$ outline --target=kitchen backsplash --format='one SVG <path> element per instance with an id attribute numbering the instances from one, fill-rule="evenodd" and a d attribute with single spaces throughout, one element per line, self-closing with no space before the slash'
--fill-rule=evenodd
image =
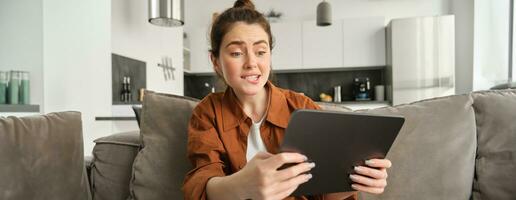
<path id="1" fill-rule="evenodd" d="M 319 94 L 324 93 L 333 96 L 333 87 L 340 85 L 341 87 L 341 97 L 342 101 L 353 101 L 353 80 L 357 77 L 368 77 L 371 84 L 371 89 L 370 96 L 373 97 L 374 93 L 373 89 L 375 85 L 385 85 L 385 68 L 381 67 L 376 67 L 374 68 L 355 69 L 353 70 L 341 69 L 318 71 L 296 72 L 283 72 L 273 73 L 272 80 L 275 85 L 279 87 L 284 88 L 303 93 L 315 101 L 320 101 Z M 216 92 L 225 91 L 225 83 L 213 74 L 206 74 L 202 75 L 196 74 L 185 74 L 184 81 L 185 88 L 184 92 L 185 96 L 188 96 L 201 99 L 214 90 Z"/>

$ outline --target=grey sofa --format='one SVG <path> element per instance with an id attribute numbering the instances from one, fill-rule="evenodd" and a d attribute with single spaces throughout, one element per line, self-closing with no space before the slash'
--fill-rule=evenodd
<path id="1" fill-rule="evenodd" d="M 20 117 L 0 117 L 0 200 L 29 200 L 42 199 L 65 200 L 90 200 L 91 198 L 84 160 L 81 116 L 80 112 L 61 112 L 38 116 Z"/>
<path id="2" fill-rule="evenodd" d="M 406 122 L 387 156 L 393 163 L 393 167 L 389 170 L 389 185 L 383 195 L 360 194 L 360 199 L 516 199 L 516 90 L 502 90 L 498 91 L 484 91 L 425 100 L 408 104 L 371 110 L 363 110 L 357 112 L 404 115 Z M 197 104 L 196 100 L 177 96 L 148 92 L 145 98 L 142 115 L 141 133 L 137 132 L 120 133 L 97 139 L 94 149 L 90 175 L 93 199 L 182 199 L 181 187 L 184 173 L 191 167 L 186 158 L 186 127 L 192 108 Z"/>

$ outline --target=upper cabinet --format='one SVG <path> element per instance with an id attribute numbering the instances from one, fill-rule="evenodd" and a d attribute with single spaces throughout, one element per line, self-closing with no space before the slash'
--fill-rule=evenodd
<path id="1" fill-rule="evenodd" d="M 324 68 L 343 67 L 343 49 L 342 25 L 341 21 L 334 20 L 332 26 L 323 26 L 325 27 L 316 26 L 316 21 L 309 21 L 303 22 L 302 33 L 302 46 L 303 68 Z"/>
<path id="2" fill-rule="evenodd" d="M 312 69 L 323 68 L 363 67 L 380 66 L 386 66 L 385 21 L 384 17 L 367 17 L 363 18 L 351 18 L 339 20 L 334 20 L 332 25 L 323 27 L 316 26 L 316 21 L 270 23 L 274 41 L 274 47 L 272 53 L 272 69 L 277 70 Z M 190 72 L 197 73 L 213 72 L 212 65 L 209 59 L 209 44 L 207 28 L 200 28 L 190 33 L 191 65 Z"/>
<path id="3" fill-rule="evenodd" d="M 343 50 L 342 61 L 344 67 L 356 67 L 379 66 L 386 66 L 385 27 L 385 21 L 384 17 L 369 17 L 367 18 L 360 18 L 346 19 L 342 20 L 342 42 Z"/>
<path id="4" fill-rule="evenodd" d="M 271 28 L 272 34 L 274 38 L 274 47 L 272 51 L 272 69 L 275 70 L 294 69 L 298 69 L 302 67 L 302 26 L 301 22 L 289 22 L 285 23 L 271 23 Z"/>

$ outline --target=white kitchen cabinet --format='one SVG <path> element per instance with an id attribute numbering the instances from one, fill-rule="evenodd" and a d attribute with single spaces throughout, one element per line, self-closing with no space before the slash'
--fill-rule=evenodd
<path id="1" fill-rule="evenodd" d="M 366 18 L 351 18 L 342 20 L 342 39 L 343 53 L 342 57 L 343 67 L 359 67 L 382 66 L 386 66 L 385 43 L 385 17 L 368 17 Z"/>
<path id="2" fill-rule="evenodd" d="M 209 35 L 208 28 L 204 27 L 200 27 L 195 29 L 194 29 L 189 33 L 190 47 L 190 72 L 195 73 L 200 73 L 213 72 L 213 68 L 209 56 Z"/>
<path id="3" fill-rule="evenodd" d="M 338 20 L 334 20 L 332 25 L 323 27 L 317 26 L 315 21 L 307 21 L 303 22 L 302 31 L 302 54 L 303 68 L 328 68 L 343 67 L 343 50 L 342 23 Z"/>
<path id="4" fill-rule="evenodd" d="M 271 28 L 272 34 L 274 38 L 274 47 L 272 53 L 272 67 L 274 70 L 297 69 L 302 68 L 302 23 L 300 22 L 286 22 L 284 23 L 271 23 Z"/>

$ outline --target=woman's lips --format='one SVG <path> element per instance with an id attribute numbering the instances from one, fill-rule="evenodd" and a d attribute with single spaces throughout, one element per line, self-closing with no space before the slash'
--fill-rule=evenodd
<path id="1" fill-rule="evenodd" d="M 250 75 L 246 76 L 242 76 L 242 78 L 246 80 L 248 82 L 255 84 L 259 82 L 260 75 Z"/>

